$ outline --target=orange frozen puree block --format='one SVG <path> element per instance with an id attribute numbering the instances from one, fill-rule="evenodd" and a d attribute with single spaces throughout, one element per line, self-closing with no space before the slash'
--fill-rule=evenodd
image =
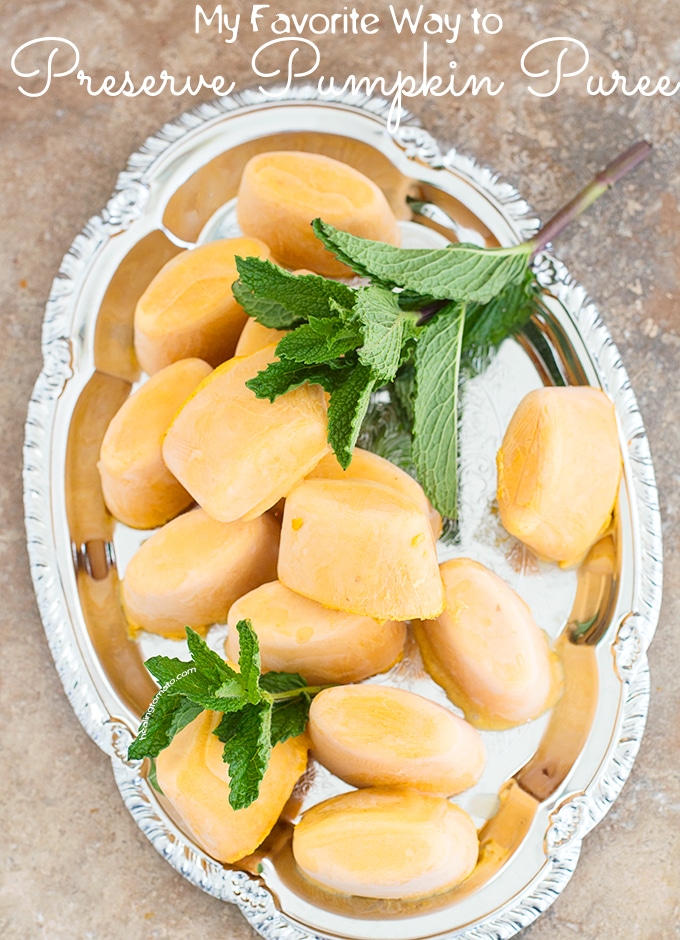
<path id="1" fill-rule="evenodd" d="M 498 499 L 501 521 L 507 530 L 543 558 L 568 566 L 578 563 L 609 525 L 617 495 L 622 463 L 614 406 L 602 391 L 593 387 L 546 387 L 529 393 L 520 403 L 509 425 L 497 456 L 498 482 Z"/>
<path id="2" fill-rule="evenodd" d="M 205 361 L 193 358 L 181 360 L 156 373 L 125 402 L 109 424 L 102 443 L 98 465 L 105 502 L 112 515 L 127 525 L 142 529 L 153 528 L 163 524 L 191 505 L 193 499 L 164 465 L 161 450 L 163 437 L 174 416 L 198 385 L 212 370 Z"/>
<path id="3" fill-rule="evenodd" d="M 306 385 L 286 393 L 273 402 L 258 398 L 245 384 L 275 358 L 274 345 L 247 356 L 231 359 L 215 370 L 197 390 L 178 414 L 166 435 L 163 446 L 163 456 L 167 466 L 209 515 L 222 522 L 259 515 L 276 504 L 308 473 L 328 451 L 326 405 L 323 391 L 319 385 Z"/>
<path id="4" fill-rule="evenodd" d="M 152 535 L 133 556 L 126 568 L 122 586 L 123 606 L 130 625 L 170 637 L 184 637 L 186 624 L 197 630 L 216 622 L 225 622 L 231 605 L 238 597 L 275 576 L 279 529 L 275 521 L 268 516 L 229 523 L 216 522 L 201 509 L 197 508 L 171 521 Z"/>
<path id="5" fill-rule="evenodd" d="M 279 340 L 286 334 L 286 330 L 281 330 L 265 327 L 252 317 L 249 317 L 240 335 L 234 355 L 237 356 L 246 356 L 251 354 L 273 344 L 278 344 Z"/>
<path id="6" fill-rule="evenodd" d="M 442 563 L 441 568 L 447 605 L 438 619 L 414 625 L 414 630 L 426 667 L 432 676 L 446 691 L 450 699 L 464 711 L 466 719 L 475 726 L 497 730 L 520 724 L 534 718 L 553 705 L 561 690 L 561 673 L 556 655 L 550 651 L 546 635 L 536 624 L 527 605 L 507 583 L 479 563 L 463 557 Z"/>
<path id="7" fill-rule="evenodd" d="M 408 789 L 367 788 L 346 793 L 318 804 L 305 813 L 293 834 L 292 850 L 297 865 L 308 879 L 332 892 L 372 898 L 395 899 L 426 897 L 454 887 L 470 875 L 477 862 L 479 846 L 475 825 L 464 811 L 444 798 Z"/>
<path id="8" fill-rule="evenodd" d="M 314 235 L 310 222 L 318 217 L 340 229 L 361 237 L 399 245 L 400 233 L 396 219 L 382 191 L 367 177 L 348 165 L 320 154 L 291 151 L 275 151 L 257 155 L 250 160 L 244 170 L 238 195 L 238 220 L 242 231 L 269 244 L 276 259 L 289 268 L 309 268 L 322 275 L 333 277 L 352 276 L 353 272 L 333 256 Z"/>
<path id="9" fill-rule="evenodd" d="M 247 320 L 247 315 L 233 297 L 232 285 L 238 277 L 235 256 L 269 258 L 270 248 L 255 238 L 236 238 L 213 241 L 180 253 L 170 260 L 156 275 L 138 301 L 134 316 L 134 346 L 141 368 L 151 374 L 181 358 L 200 357 L 215 367 L 233 355 L 240 334 Z"/>
<path id="10" fill-rule="evenodd" d="M 440 705 L 410 691 L 377 685 L 340 685 L 324 690 L 312 702 L 308 727 L 313 756 L 334 774 L 355 787 L 382 786 L 405 786 L 446 797 L 459 793 L 478 782 L 485 765 L 485 752 L 480 734 L 469 724 Z"/>
<path id="11" fill-rule="evenodd" d="M 239 638 L 235 628 L 238 620 L 249 619 L 258 638 L 263 671 L 299 672 L 311 684 L 355 682 L 389 669 L 401 656 L 406 634 L 404 623 L 391 621 L 381 624 L 369 618 L 327 608 L 290 590 L 278 580 L 262 585 L 237 600 L 231 608 L 228 619 L 229 631 L 225 647 L 226 657 L 236 662 L 238 658 Z"/>
<path id="12" fill-rule="evenodd" d="M 443 590 L 437 564 L 435 543 L 427 515 L 408 497 L 388 486 L 367 480 L 320 480 L 304 480 L 288 495 L 284 512 L 277 576 L 287 587 L 326 606 L 366 616 L 380 621 L 435 617 L 443 610 Z"/>
<path id="13" fill-rule="evenodd" d="M 339 463 L 334 453 L 330 453 L 320 461 L 308 476 L 308 479 L 361 479 L 370 480 L 390 486 L 412 499 L 430 518 L 435 539 L 441 534 L 442 523 L 440 514 L 433 508 L 419 483 L 403 470 L 381 456 L 359 448 L 355 448 L 348 468 L 344 470 Z"/>
<path id="14" fill-rule="evenodd" d="M 175 736 L 170 745 L 156 757 L 157 781 L 181 821 L 181 825 L 202 849 L 220 862 L 231 863 L 252 853 L 268 835 L 279 817 L 307 763 L 307 739 L 305 735 L 291 738 L 273 748 L 269 764 L 261 783 L 259 797 L 248 807 L 234 811 L 229 802 L 229 767 L 222 759 L 223 745 L 212 732 L 222 718 L 221 713 L 205 711 Z"/>

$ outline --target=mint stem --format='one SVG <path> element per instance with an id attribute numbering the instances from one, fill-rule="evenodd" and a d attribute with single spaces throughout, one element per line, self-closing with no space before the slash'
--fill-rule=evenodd
<path id="1" fill-rule="evenodd" d="M 448 305 L 449 301 L 445 300 L 438 300 L 440 301 L 435 301 L 422 308 L 419 312 L 419 318 L 416 323 L 417 326 L 423 326 L 437 314 L 442 309 Z"/>
<path id="2" fill-rule="evenodd" d="M 333 687 L 328 685 L 319 685 L 321 686 L 301 687 L 294 688 L 285 692 L 269 693 L 272 699 L 275 703 L 295 698 L 303 694 L 307 694 L 314 696 L 325 689 Z"/>
<path id="3" fill-rule="evenodd" d="M 539 231 L 533 238 L 516 247 L 528 251 L 528 263 L 572 222 L 582 214 L 598 199 L 640 163 L 650 155 L 653 146 L 645 140 L 636 143 L 617 157 L 588 184 L 567 204 L 558 211 Z M 423 326 L 437 314 L 449 301 L 434 301 L 419 310 L 418 326 Z"/>
<path id="4" fill-rule="evenodd" d="M 621 179 L 635 168 L 652 152 L 652 145 L 645 140 L 637 142 L 613 161 L 602 171 L 567 204 L 554 215 L 527 244 L 531 247 L 531 259 L 586 210 L 602 195 L 610 189 Z"/>

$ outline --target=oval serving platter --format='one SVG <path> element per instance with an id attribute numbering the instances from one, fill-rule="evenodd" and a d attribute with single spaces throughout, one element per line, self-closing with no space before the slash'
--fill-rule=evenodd
<path id="1" fill-rule="evenodd" d="M 406 113 L 396 133 L 387 132 L 388 101 L 349 95 L 320 100 L 313 86 L 301 86 L 283 94 L 248 91 L 201 106 L 164 127 L 131 157 L 106 208 L 76 237 L 53 284 L 43 327 L 44 366 L 31 399 L 26 429 L 24 478 L 27 537 L 34 585 L 48 641 L 64 688 L 84 729 L 110 758 L 122 797 L 141 830 L 169 863 L 191 882 L 219 899 L 237 903 L 250 923 L 263 937 L 302 940 L 318 937 L 395 940 L 508 938 L 530 923 L 553 902 L 574 872 L 583 837 L 605 816 L 629 774 L 643 733 L 650 692 L 646 652 L 657 622 L 661 595 L 661 539 L 657 496 L 646 434 L 621 359 L 593 304 L 560 263 L 545 253 L 539 267 L 549 291 L 545 311 L 516 341 L 506 342 L 489 368 L 467 384 L 463 400 L 460 540 L 440 556 L 470 555 L 498 572 L 522 595 L 560 652 L 565 674 L 565 695 L 549 715 L 509 732 L 484 732 L 489 764 L 476 788 L 456 798 L 480 827 L 481 859 L 471 879 L 455 890 L 416 903 L 334 897 L 313 888 L 297 875 L 290 851 L 291 824 L 304 809 L 348 787 L 321 768 L 311 766 L 296 789 L 286 814 L 256 855 L 224 867 L 205 854 L 173 821 L 171 810 L 146 779 L 146 765 L 127 761 L 127 749 L 156 687 L 142 661 L 159 652 L 187 658 L 182 644 L 144 634 L 128 637 L 117 588 L 131 554 L 146 536 L 114 522 L 104 507 L 96 466 L 100 442 L 109 420 L 140 379 L 132 345 L 132 317 L 137 298 L 158 269 L 181 249 L 214 238 L 236 234 L 235 199 L 242 167 L 253 154 L 274 148 L 323 152 L 356 166 L 383 189 L 401 221 L 405 245 L 444 244 L 452 233 L 439 223 L 449 217 L 466 238 L 490 245 L 515 243 L 532 235 L 539 225 L 516 190 L 455 150 L 446 152 Z M 613 524 L 576 572 L 538 563 L 501 529 L 494 506 L 496 449 L 516 404 L 529 389 L 551 382 L 601 386 L 616 404 L 625 470 Z M 441 689 L 428 678 L 412 642 L 403 661 L 376 681 L 414 690 L 452 708 Z M 442 209 L 413 217 L 406 196 Z M 220 652 L 225 628 L 216 625 L 207 638 Z"/>

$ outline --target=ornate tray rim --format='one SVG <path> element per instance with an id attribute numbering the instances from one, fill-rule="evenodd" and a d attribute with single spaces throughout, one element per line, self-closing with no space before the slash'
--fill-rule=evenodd
<path id="1" fill-rule="evenodd" d="M 104 211 L 90 219 L 64 256 L 47 302 L 42 334 L 43 366 L 29 403 L 24 442 L 24 500 L 28 551 L 33 582 L 46 635 L 64 689 L 83 728 L 112 761 L 115 779 L 129 812 L 157 850 L 183 877 L 217 898 L 237 903 L 251 926 L 267 939 L 308 940 L 316 935 L 295 924 L 277 908 L 271 892 L 254 876 L 225 868 L 193 846 L 167 818 L 160 815 L 139 772 L 140 763 L 125 759 L 131 735 L 126 723 L 109 714 L 89 672 L 71 622 L 56 562 L 56 547 L 52 532 L 51 433 L 57 402 L 72 375 L 68 325 L 78 289 L 103 244 L 142 215 L 148 192 L 144 179 L 156 162 L 193 131 L 243 109 L 299 103 L 320 103 L 366 112 L 386 123 L 391 103 L 376 97 L 342 95 L 322 99 L 313 85 L 299 85 L 273 99 L 252 88 L 196 107 L 163 126 L 131 156 Z M 649 702 L 649 674 L 646 652 L 655 630 L 661 605 L 662 557 L 660 514 L 649 445 L 634 394 L 620 356 L 593 302 L 560 262 L 552 258 L 558 281 L 558 296 L 568 307 L 607 392 L 614 401 L 628 449 L 629 468 L 638 519 L 640 574 L 636 588 L 637 608 L 619 624 L 615 646 L 616 668 L 624 686 L 617 740 L 586 790 L 565 798 L 552 814 L 546 837 L 549 858 L 541 873 L 524 891 L 480 924 L 439 935 L 462 940 L 505 940 L 530 924 L 548 908 L 569 881 L 578 860 L 583 837 L 602 820 L 620 792 L 630 772 L 642 739 Z M 414 117 L 403 111 L 399 129 L 392 135 L 407 154 L 434 168 L 449 168 L 462 174 L 500 206 L 505 216 L 524 237 L 536 231 L 537 221 L 518 192 L 492 171 L 452 148 L 444 153 Z"/>

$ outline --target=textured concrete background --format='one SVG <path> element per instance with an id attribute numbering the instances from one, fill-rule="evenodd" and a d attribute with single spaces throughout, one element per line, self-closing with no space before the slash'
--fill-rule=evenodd
<path id="1" fill-rule="evenodd" d="M 254 83 L 249 60 L 260 39 L 247 33 L 235 46 L 193 31 L 193 4 L 162 0 L 140 5 L 129 0 L 70 0 L 16 3 L 1 0 L 0 54 L 0 196 L 1 204 L 0 361 L 2 468 L 0 549 L 2 768 L 0 811 L 0 935 L 7 940 L 42 938 L 246 938 L 255 936 L 237 911 L 192 888 L 159 858 L 123 808 L 107 760 L 83 733 L 64 695 L 46 644 L 29 580 L 21 499 L 21 451 L 26 404 L 41 364 L 39 342 L 44 305 L 61 258 L 84 223 L 104 205 L 129 154 L 165 122 L 196 103 L 189 97 L 90 98 L 71 77 L 57 81 L 44 97 L 23 97 L 8 62 L 19 45 L 40 36 L 64 36 L 80 47 L 82 68 L 98 77 L 128 69 L 138 79 L 166 68 L 177 75 L 224 74 L 241 88 Z M 479 10 L 501 14 L 505 25 L 497 36 L 462 37 L 453 48 L 431 37 L 432 73 L 445 75 L 454 55 L 462 78 L 471 72 L 507 82 L 499 97 L 415 98 L 409 106 L 439 139 L 489 164 L 515 184 L 544 219 L 628 143 L 645 136 L 655 144 L 655 156 L 559 239 L 558 254 L 595 298 L 623 355 L 647 425 L 660 491 L 666 554 L 665 604 L 650 655 L 653 693 L 647 731 L 632 775 L 614 809 L 586 840 L 576 875 L 549 912 L 524 934 L 528 940 L 608 939 L 665 940 L 680 937 L 680 650 L 679 438 L 677 425 L 680 408 L 679 187 L 680 97 L 587 97 L 582 79 L 574 79 L 551 98 L 532 98 L 518 66 L 521 52 L 534 41 L 553 36 L 574 36 L 589 45 L 591 74 L 608 76 L 615 67 L 634 78 L 644 74 L 680 79 L 679 0 L 499 1 Z M 418 66 L 422 37 L 396 37 L 386 27 L 379 37 L 320 38 L 324 74 L 392 75 Z M 272 10 L 343 12 L 343 3 L 281 0 Z M 425 12 L 470 13 L 474 5 L 426 3 Z M 372 0 L 357 7 L 389 18 L 388 4 Z M 248 11 L 250 4 L 224 3 L 225 12 Z"/>

